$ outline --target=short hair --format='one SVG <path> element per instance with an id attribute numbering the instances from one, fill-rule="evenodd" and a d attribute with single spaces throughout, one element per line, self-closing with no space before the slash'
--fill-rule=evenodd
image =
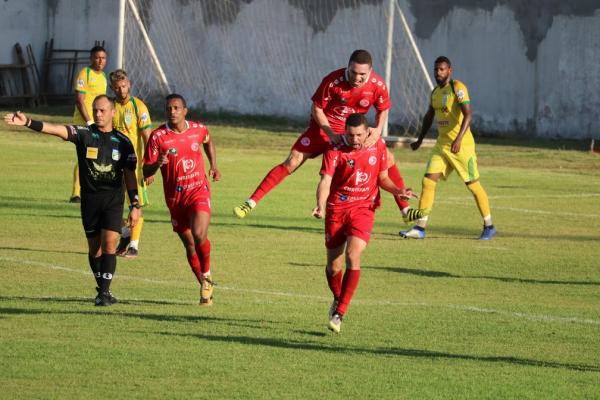
<path id="1" fill-rule="evenodd" d="M 187 103 L 183 96 L 179 94 L 175 93 L 173 93 L 166 96 L 165 101 L 166 102 L 170 101 L 168 100 L 178 99 L 182 101 L 184 107 L 187 108 Z"/>
<path id="2" fill-rule="evenodd" d="M 102 94 L 95 97 L 92 104 L 93 104 L 97 101 L 104 98 L 104 99 L 108 100 L 113 108 L 115 107 L 114 100 L 105 94 Z"/>
<path id="3" fill-rule="evenodd" d="M 438 57 L 437 57 L 434 63 L 434 65 L 436 64 L 445 63 L 450 67 L 451 67 L 451 63 L 449 59 L 445 56 L 440 56 Z"/>
<path id="4" fill-rule="evenodd" d="M 354 113 L 349 115 L 349 116 L 346 120 L 346 127 L 356 127 L 363 126 L 367 127 L 368 125 L 367 119 L 365 115 L 361 113 Z"/>
<path id="5" fill-rule="evenodd" d="M 355 50 L 351 55 L 348 64 L 349 65 L 353 62 L 359 64 L 368 64 L 371 68 L 372 66 L 372 57 L 370 53 L 366 50 L 360 49 L 359 50 Z"/>
<path id="6" fill-rule="evenodd" d="M 109 74 L 109 79 L 111 83 L 111 85 L 115 84 L 117 82 L 124 80 L 129 80 L 128 76 L 125 70 L 121 69 L 117 69 Z"/>
<path id="7" fill-rule="evenodd" d="M 98 46 L 94 46 L 90 51 L 90 56 L 94 56 L 93 55 L 98 52 L 103 52 L 107 53 L 107 52 L 103 46 L 102 46 L 96 45 Z"/>

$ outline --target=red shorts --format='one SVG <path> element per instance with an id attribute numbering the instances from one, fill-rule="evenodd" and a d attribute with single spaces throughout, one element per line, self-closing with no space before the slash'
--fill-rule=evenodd
<path id="1" fill-rule="evenodd" d="M 358 237 L 368 243 L 370 238 L 374 222 L 375 215 L 375 211 L 369 208 L 363 207 L 359 208 L 351 208 L 346 210 L 334 211 L 327 210 L 325 224 L 325 244 L 328 249 L 333 249 L 338 247 L 345 243 L 346 239 L 350 236 Z"/>
<path id="2" fill-rule="evenodd" d="M 320 128 L 310 126 L 306 130 L 297 140 L 292 147 L 292 149 L 307 154 L 311 154 L 315 157 L 325 152 L 328 148 L 330 142 L 328 137 Z"/>
<path id="3" fill-rule="evenodd" d="M 188 201 L 184 204 L 179 204 L 169 208 L 174 233 L 175 232 L 182 233 L 191 228 L 192 215 L 197 212 L 202 211 L 211 214 L 211 208 L 210 197 L 197 197 L 192 200 Z"/>

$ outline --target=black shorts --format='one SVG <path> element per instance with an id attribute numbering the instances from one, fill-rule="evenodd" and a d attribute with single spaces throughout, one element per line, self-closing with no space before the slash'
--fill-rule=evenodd
<path id="1" fill-rule="evenodd" d="M 81 213 L 82 221 L 86 236 L 87 238 L 98 236 L 102 229 L 114 231 L 120 233 L 123 210 L 124 192 L 121 188 L 120 190 L 97 192 L 99 193 L 82 193 L 81 200 Z"/>

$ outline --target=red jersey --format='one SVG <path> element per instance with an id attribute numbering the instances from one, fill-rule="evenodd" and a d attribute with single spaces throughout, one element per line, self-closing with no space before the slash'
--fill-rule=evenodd
<path id="1" fill-rule="evenodd" d="M 329 196 L 327 200 L 327 209 L 335 211 L 358 207 L 368 207 L 374 210 L 380 206 L 380 199 L 378 177 L 381 172 L 387 169 L 387 149 L 385 143 L 382 139 L 370 147 L 357 150 L 345 145 L 339 148 L 332 147 L 324 154 L 320 173 L 330 175 L 332 179 Z"/>
<path id="2" fill-rule="evenodd" d="M 392 105 L 387 88 L 383 79 L 372 71 L 367 81 L 361 87 L 353 87 L 347 82 L 346 68 L 342 68 L 331 73 L 325 77 L 312 97 L 313 103 L 323 110 L 333 131 L 338 134 L 343 134 L 345 131 L 345 123 L 348 116 L 353 113 L 359 113 L 366 114 L 373 105 L 377 111 L 384 111 L 390 109 Z M 319 129 L 315 120 L 311 118 L 309 129 L 314 128 Z"/>
<path id="3" fill-rule="evenodd" d="M 202 151 L 202 144 L 209 140 L 209 132 L 205 125 L 198 122 L 186 121 L 187 129 L 180 133 L 171 130 L 167 123 L 152 132 L 147 145 L 144 158 L 144 164 L 156 164 L 161 153 L 168 152 L 169 162 L 160 168 L 163 180 L 163 185 L 166 202 L 168 207 L 183 206 L 190 200 L 197 196 L 206 197 L 210 195 L 209 183 L 206 176 Z"/>

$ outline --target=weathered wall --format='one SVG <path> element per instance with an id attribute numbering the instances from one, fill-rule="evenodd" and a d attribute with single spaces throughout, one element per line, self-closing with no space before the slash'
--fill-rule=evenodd
<path id="1" fill-rule="evenodd" d="M 600 137 L 600 127 L 595 111 L 600 109 L 600 77 L 600 0 L 573 0 L 569 2 L 557 0 L 457 0 L 445 2 L 437 0 L 399 0 L 421 50 L 428 69 L 438 55 L 446 55 L 453 61 L 455 77 L 464 81 L 470 89 L 475 116 L 475 131 L 481 131 L 553 137 Z M 109 69 L 114 68 L 114 53 L 116 42 L 118 0 L 0 0 L 0 63 L 13 62 L 11 48 L 15 41 L 33 44 L 40 62 L 45 41 L 52 36 L 59 47 L 89 48 L 95 39 L 106 40 L 109 53 Z M 283 18 L 269 23 L 281 25 L 281 34 L 290 46 L 298 46 L 295 37 L 320 41 L 322 33 L 335 31 L 345 21 L 361 21 L 361 7 L 386 7 L 387 0 L 364 0 L 355 8 L 330 8 L 328 13 L 314 12 L 314 6 L 323 4 L 312 0 L 280 0 L 275 9 Z M 178 12 L 184 19 L 193 23 L 193 18 L 203 18 L 209 29 L 189 28 L 210 35 L 196 39 L 206 43 L 207 54 L 211 54 L 210 34 L 216 37 L 226 28 L 239 36 L 241 27 L 260 27 L 273 10 L 266 10 L 264 0 L 233 0 L 228 3 L 239 10 L 230 21 L 211 21 L 211 8 L 221 3 L 207 0 L 200 3 L 189 0 L 181 0 Z M 308 108 L 308 100 L 290 104 L 272 93 L 278 93 L 278 88 L 252 87 L 264 82 L 245 79 L 239 83 L 245 88 L 243 96 L 238 96 L 226 85 L 217 85 L 211 101 L 217 101 L 223 109 L 240 109 L 252 113 L 251 105 L 280 114 L 298 114 L 297 108 Z M 385 53 L 369 40 L 358 43 L 347 43 L 340 36 L 341 45 L 328 52 L 326 59 L 314 60 L 321 71 L 345 63 L 347 48 L 368 47 L 377 55 Z M 221 74 L 231 79 L 227 71 L 254 77 L 279 73 L 286 66 L 274 58 L 271 63 L 259 64 L 248 63 L 242 72 L 231 65 L 222 67 Z M 226 51 L 243 60 L 246 55 L 244 47 Z M 372 29 L 366 24 L 356 24 L 356 29 L 364 31 L 364 37 L 368 38 Z M 199 4 L 205 9 L 201 13 L 187 12 Z M 247 93 L 259 93 L 254 102 L 248 102 Z M 376 65 L 377 71 L 382 72 L 384 66 Z"/>

